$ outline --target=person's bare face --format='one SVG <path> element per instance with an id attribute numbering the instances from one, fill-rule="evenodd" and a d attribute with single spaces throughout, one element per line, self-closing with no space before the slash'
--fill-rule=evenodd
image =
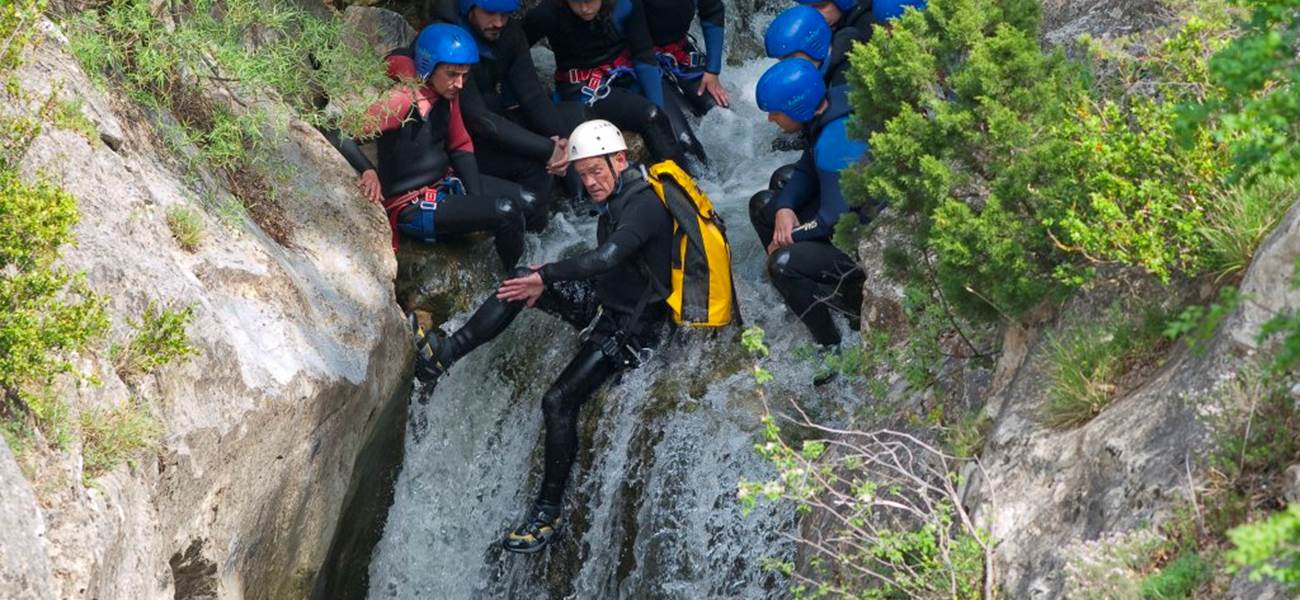
<path id="1" fill-rule="evenodd" d="M 782 112 L 770 112 L 768 115 L 768 121 L 774 123 L 785 133 L 796 133 L 802 130 L 803 126 L 802 124 Z"/>
<path id="2" fill-rule="evenodd" d="M 508 21 L 509 13 L 490 12 L 476 6 L 470 9 L 468 17 L 470 23 L 486 41 L 496 41 L 500 36 L 502 30 Z"/>
<path id="3" fill-rule="evenodd" d="M 822 16 L 829 26 L 834 27 L 840 20 L 843 17 L 843 13 L 833 1 L 825 1 L 812 5 Z"/>
<path id="4" fill-rule="evenodd" d="M 605 156 L 592 157 L 581 159 L 572 164 L 581 181 L 594 203 L 604 203 L 610 198 L 616 186 L 618 174 L 627 168 L 627 161 L 625 152 L 619 152 L 610 156 L 608 162 Z"/>
<path id="5" fill-rule="evenodd" d="M 458 65 L 443 63 L 437 66 L 429 78 L 429 84 L 438 95 L 449 100 L 456 98 L 464 87 L 471 65 Z"/>
<path id="6" fill-rule="evenodd" d="M 574 14 L 584 21 L 592 21 L 598 15 L 602 5 L 602 0 L 567 0 L 567 5 Z"/>

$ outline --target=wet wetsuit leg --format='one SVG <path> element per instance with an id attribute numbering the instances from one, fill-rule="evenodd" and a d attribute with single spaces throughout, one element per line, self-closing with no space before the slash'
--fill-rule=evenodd
<path id="1" fill-rule="evenodd" d="M 807 326 L 817 343 L 821 345 L 838 345 L 841 340 L 840 333 L 831 318 L 830 307 L 837 307 L 851 317 L 860 311 L 865 275 L 853 259 L 826 241 L 802 241 L 773 252 L 768 258 L 768 271 L 774 285 L 785 301 L 789 309 Z"/>
<path id="2" fill-rule="evenodd" d="M 566 483 L 576 457 L 579 443 L 577 421 L 579 410 L 591 394 L 620 370 L 602 351 L 596 343 L 589 341 L 583 343 L 574 357 L 560 374 L 542 398 L 542 406 L 545 424 L 544 463 L 543 481 L 539 501 L 556 505 L 561 504 Z"/>
<path id="3" fill-rule="evenodd" d="M 506 197 L 511 199 L 522 209 L 528 231 L 539 232 L 544 229 L 549 219 L 551 195 L 551 177 L 545 170 L 544 166 L 524 157 L 499 153 L 485 155 L 480 152 L 478 158 L 481 173 L 480 177 L 483 194 L 490 197 Z"/>
<path id="4" fill-rule="evenodd" d="M 690 111 L 698 117 L 702 117 L 715 107 L 716 103 L 712 95 L 708 93 L 698 94 L 699 89 L 702 82 L 702 76 L 689 79 L 678 78 L 678 86 L 672 86 L 679 90 Z M 665 84 L 665 91 L 669 86 Z"/>
<path id="5" fill-rule="evenodd" d="M 708 160 L 701 143 L 696 136 L 686 116 L 686 112 L 693 109 L 688 101 L 671 79 L 665 78 L 664 82 L 665 108 L 664 112 L 668 117 L 675 139 L 680 146 L 686 150 L 703 164 L 708 165 Z"/>
<path id="6" fill-rule="evenodd" d="M 749 205 L 749 214 L 751 222 L 762 245 L 765 249 L 770 243 L 774 235 L 776 207 L 773 201 L 775 194 L 775 190 L 764 190 L 755 194 L 751 199 Z M 816 205 L 809 203 L 795 211 L 800 223 L 816 218 Z"/>
<path id="7" fill-rule="evenodd" d="M 597 102 L 594 106 L 586 108 L 586 115 L 590 118 L 599 118 L 609 120 L 621 129 L 633 131 L 641 135 L 651 156 L 652 163 L 672 158 L 682 167 L 689 170 L 689 166 L 684 160 L 684 150 L 674 136 L 671 123 L 666 113 L 646 98 L 626 88 L 612 87 L 607 97 Z M 563 109 L 567 112 L 573 109 Z"/>
<path id="8" fill-rule="evenodd" d="M 494 243 L 504 269 L 510 269 L 516 265 L 523 253 L 525 220 L 524 213 L 517 200 L 509 196 L 474 195 L 454 195 L 449 195 L 432 210 L 421 208 L 419 204 L 414 204 L 402 210 L 398 218 L 398 227 L 403 235 L 429 241 L 446 236 L 453 236 L 476 232 L 491 232 L 494 236 Z"/>

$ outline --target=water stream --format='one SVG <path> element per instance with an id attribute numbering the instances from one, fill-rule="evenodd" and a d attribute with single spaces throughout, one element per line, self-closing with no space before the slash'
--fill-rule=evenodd
<path id="1" fill-rule="evenodd" d="M 784 581 L 761 568 L 762 557 L 790 558 L 797 521 L 791 506 L 764 506 L 744 516 L 735 497 L 738 480 L 769 478 L 773 472 L 754 451 L 764 407 L 755 389 L 751 363 L 731 336 L 680 335 L 643 366 L 593 398 L 583 409 L 583 446 L 566 501 L 567 536 L 540 555 L 518 556 L 501 551 L 499 539 L 522 516 L 538 489 L 541 467 L 541 395 L 575 350 L 577 337 L 567 326 L 536 311 L 526 311 L 505 334 L 459 362 L 439 385 L 433 402 L 422 408 L 429 432 L 419 439 L 407 431 L 406 460 L 396 485 L 395 500 L 370 569 L 370 598 L 578 598 L 778 598 L 787 596 Z M 774 356 L 764 365 L 777 376 L 767 396 L 835 408 L 849 405 L 856 392 L 844 381 L 813 391 L 811 363 L 793 357 L 793 347 L 809 342 L 806 331 L 786 311 L 764 276 L 764 254 L 746 217 L 748 197 L 766 185 L 770 171 L 797 158 L 796 153 L 771 151 L 777 131 L 754 106 L 753 85 L 770 60 L 753 60 L 723 72 L 735 109 L 711 111 L 696 129 L 715 164 L 699 182 L 729 224 L 738 292 L 747 323 L 764 328 Z M 593 245 L 595 220 L 585 216 L 560 215 L 544 235 L 531 241 L 530 258 L 535 263 L 561 258 Z M 446 326 L 450 330 L 468 315 L 462 314 Z"/>

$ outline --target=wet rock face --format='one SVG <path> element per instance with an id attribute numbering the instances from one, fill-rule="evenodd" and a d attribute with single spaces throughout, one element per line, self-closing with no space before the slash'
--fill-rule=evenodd
<path id="1" fill-rule="evenodd" d="M 42 538 L 45 528 L 42 514 L 36 504 L 29 485 L 5 444 L 0 443 L 0 531 L 4 532 L 0 547 L 0 597 L 16 600 L 51 600 L 56 599 L 45 545 Z"/>
<path id="2" fill-rule="evenodd" d="M 0 557 L 23 556 L 34 598 L 46 584 L 58 598 L 305 598 L 328 548 L 356 474 L 358 455 L 381 432 L 379 416 L 407 379 L 412 350 L 391 286 L 396 271 L 383 212 L 356 194 L 351 169 L 315 129 L 293 121 L 282 138 L 267 138 L 288 170 L 277 191 L 294 231 L 285 246 L 275 242 L 247 218 L 221 219 L 211 202 L 235 202 L 208 172 L 188 178 L 158 141 L 147 116 L 92 85 L 66 50 L 67 39 L 46 22 L 47 39 L 16 75 L 32 103 L 0 109 L 32 116 L 55 88 L 80 98 L 101 136 L 90 140 L 48 124 L 19 165 L 24 176 L 54 179 L 77 198 L 82 217 L 63 263 L 72 270 L 86 272 L 90 287 L 107 298 L 114 322 L 107 342 L 122 342 L 132 334 L 127 319 L 137 320 L 150 301 L 172 307 L 194 306 L 195 318 L 188 333 L 198 355 L 133 381 L 119 380 L 106 356 L 86 358 L 84 367 L 104 380 L 102 386 L 68 384 L 59 393 L 75 410 L 139 400 L 150 406 L 164 430 L 158 452 L 112 471 L 88 487 L 81 485 L 78 452 L 35 456 L 35 500 L 22 495 L 23 484 L 0 465 L 0 491 L 6 535 L 0 537 Z M 179 206 L 191 208 L 202 220 L 205 240 L 193 254 L 178 247 L 166 223 L 167 210 Z M 8 534 L 33 530 L 25 515 L 45 518 L 44 550 L 34 552 L 30 536 Z M 13 597 L 4 586 L 13 569 L 0 559 L 0 597 Z M 38 572 L 47 556 L 49 573 Z"/>

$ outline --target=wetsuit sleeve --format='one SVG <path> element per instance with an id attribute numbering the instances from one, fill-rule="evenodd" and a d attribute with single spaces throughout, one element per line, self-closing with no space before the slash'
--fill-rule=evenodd
<path id="1" fill-rule="evenodd" d="M 565 260 L 545 265 L 539 272 L 544 282 L 590 279 L 611 270 L 620 264 L 633 258 L 638 250 L 653 239 L 656 231 L 672 231 L 667 212 L 656 198 L 651 197 L 648 201 L 644 200 L 630 204 L 620 223 L 603 243 L 593 250 Z"/>
<path id="2" fill-rule="evenodd" d="M 707 58 L 706 72 L 716 74 L 721 73 L 724 49 L 725 27 L 725 6 L 722 0 L 699 0 L 698 7 L 698 13 L 704 40 Z"/>
<path id="3" fill-rule="evenodd" d="M 464 122 L 470 133 L 470 137 L 482 143 L 491 143 L 539 160 L 548 160 L 555 144 L 548 138 L 538 135 L 488 108 L 476 84 L 471 83 L 464 88 L 458 98 Z"/>
<path id="4" fill-rule="evenodd" d="M 337 146 L 340 152 L 348 162 L 359 174 L 376 168 L 374 166 L 364 154 L 355 140 L 345 137 L 340 137 Z"/>
<path id="5" fill-rule="evenodd" d="M 541 82 L 524 35 L 520 32 L 508 51 L 513 54 L 513 59 L 506 74 L 506 79 L 528 121 L 546 143 L 546 153 L 542 158 L 548 158 L 552 144 L 548 136 L 567 137 L 568 132 L 563 130 L 559 113 Z"/>
<path id="6" fill-rule="evenodd" d="M 807 150 L 794 165 L 794 169 L 789 178 L 773 200 L 778 210 L 784 208 L 796 211 L 809 201 L 817 196 L 818 177 L 811 150 Z"/>
<path id="7" fill-rule="evenodd" d="M 459 100 L 452 100 L 449 121 L 447 148 L 449 159 L 452 167 L 464 185 L 468 194 L 481 194 L 481 183 L 472 141 L 465 127 L 462 119 Z"/>
<path id="8" fill-rule="evenodd" d="M 659 66 L 646 18 L 644 6 L 641 0 L 631 0 L 631 9 L 623 19 L 619 28 L 624 36 L 633 60 L 633 70 L 646 98 L 661 108 L 664 106 L 663 83 L 663 76 Z"/>
<path id="9" fill-rule="evenodd" d="M 792 236 L 795 241 L 830 238 L 839 216 L 850 210 L 840 188 L 840 172 L 860 159 L 867 152 L 867 144 L 850 138 L 847 131 L 847 118 L 841 118 L 830 123 L 821 133 L 812 150 L 817 173 L 819 200 L 816 226 L 795 231 Z"/>

